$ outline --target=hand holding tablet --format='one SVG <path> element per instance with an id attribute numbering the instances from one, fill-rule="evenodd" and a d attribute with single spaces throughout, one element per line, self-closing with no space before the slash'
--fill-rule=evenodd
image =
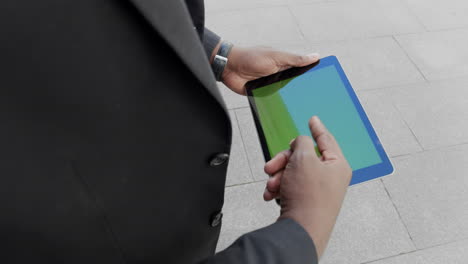
<path id="1" fill-rule="evenodd" d="M 353 171 L 351 185 L 393 173 L 393 167 L 363 109 L 356 95 L 335 56 L 329 56 L 309 66 L 291 69 L 247 83 L 247 92 L 262 146 L 264 155 L 267 161 L 280 152 L 289 148 L 289 142 L 300 135 L 312 136 L 307 123 L 312 116 L 318 116 L 329 130 L 335 137 L 341 148 Z"/>

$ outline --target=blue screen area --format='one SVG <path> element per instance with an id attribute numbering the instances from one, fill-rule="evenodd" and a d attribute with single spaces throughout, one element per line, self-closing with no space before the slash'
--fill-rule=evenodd
<path id="1" fill-rule="evenodd" d="M 306 135 L 311 136 L 307 121 L 314 115 L 319 117 L 337 140 L 353 170 L 357 170 L 379 164 L 382 160 L 348 92 L 335 66 L 330 65 L 316 69 L 312 69 L 299 76 L 253 90 L 253 94 L 259 121 L 262 125 L 263 131 L 272 157 L 281 150 L 287 148 L 291 139 L 298 135 Z"/>

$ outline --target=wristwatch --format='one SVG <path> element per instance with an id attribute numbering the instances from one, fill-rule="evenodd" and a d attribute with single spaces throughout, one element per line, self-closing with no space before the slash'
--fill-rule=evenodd
<path id="1" fill-rule="evenodd" d="M 222 81 L 222 75 L 226 66 L 228 62 L 228 56 L 231 50 L 232 50 L 233 44 L 232 44 L 228 42 L 222 42 L 220 47 L 217 53 L 214 58 L 212 65 L 212 69 L 214 74 L 217 81 Z"/>

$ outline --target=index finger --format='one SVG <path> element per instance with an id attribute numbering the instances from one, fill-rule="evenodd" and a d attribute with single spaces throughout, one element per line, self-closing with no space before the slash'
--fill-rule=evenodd
<path id="1" fill-rule="evenodd" d="M 342 151 L 332 134 L 329 132 L 325 126 L 317 116 L 313 116 L 309 121 L 309 127 L 311 131 L 313 137 L 321 153 L 327 152 L 335 154 L 342 156 Z"/>
<path id="2" fill-rule="evenodd" d="M 292 154 L 291 153 L 291 158 L 304 157 L 310 157 L 310 160 L 314 160 L 319 161 L 319 158 L 316 152 L 314 142 L 311 137 L 302 135 L 300 136 L 299 136 L 290 143 L 290 147 Z"/>
<path id="3" fill-rule="evenodd" d="M 285 168 L 288 162 L 291 155 L 291 150 L 288 149 L 279 153 L 269 161 L 265 164 L 264 169 L 265 173 L 272 175 Z"/>

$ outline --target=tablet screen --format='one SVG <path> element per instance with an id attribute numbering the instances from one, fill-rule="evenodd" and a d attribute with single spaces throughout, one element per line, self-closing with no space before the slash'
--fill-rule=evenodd
<path id="1" fill-rule="evenodd" d="M 289 148 L 289 142 L 301 134 L 311 136 L 307 121 L 314 115 L 318 116 L 337 140 L 344 154 L 353 170 L 357 170 L 379 164 L 382 160 L 376 147 L 349 93 L 335 65 L 330 64 L 325 66 L 312 68 L 298 76 L 286 79 L 260 87 L 251 90 L 250 100 L 254 102 L 257 121 L 261 124 L 264 138 L 268 147 L 270 157 L 274 156 L 279 152 Z"/>

